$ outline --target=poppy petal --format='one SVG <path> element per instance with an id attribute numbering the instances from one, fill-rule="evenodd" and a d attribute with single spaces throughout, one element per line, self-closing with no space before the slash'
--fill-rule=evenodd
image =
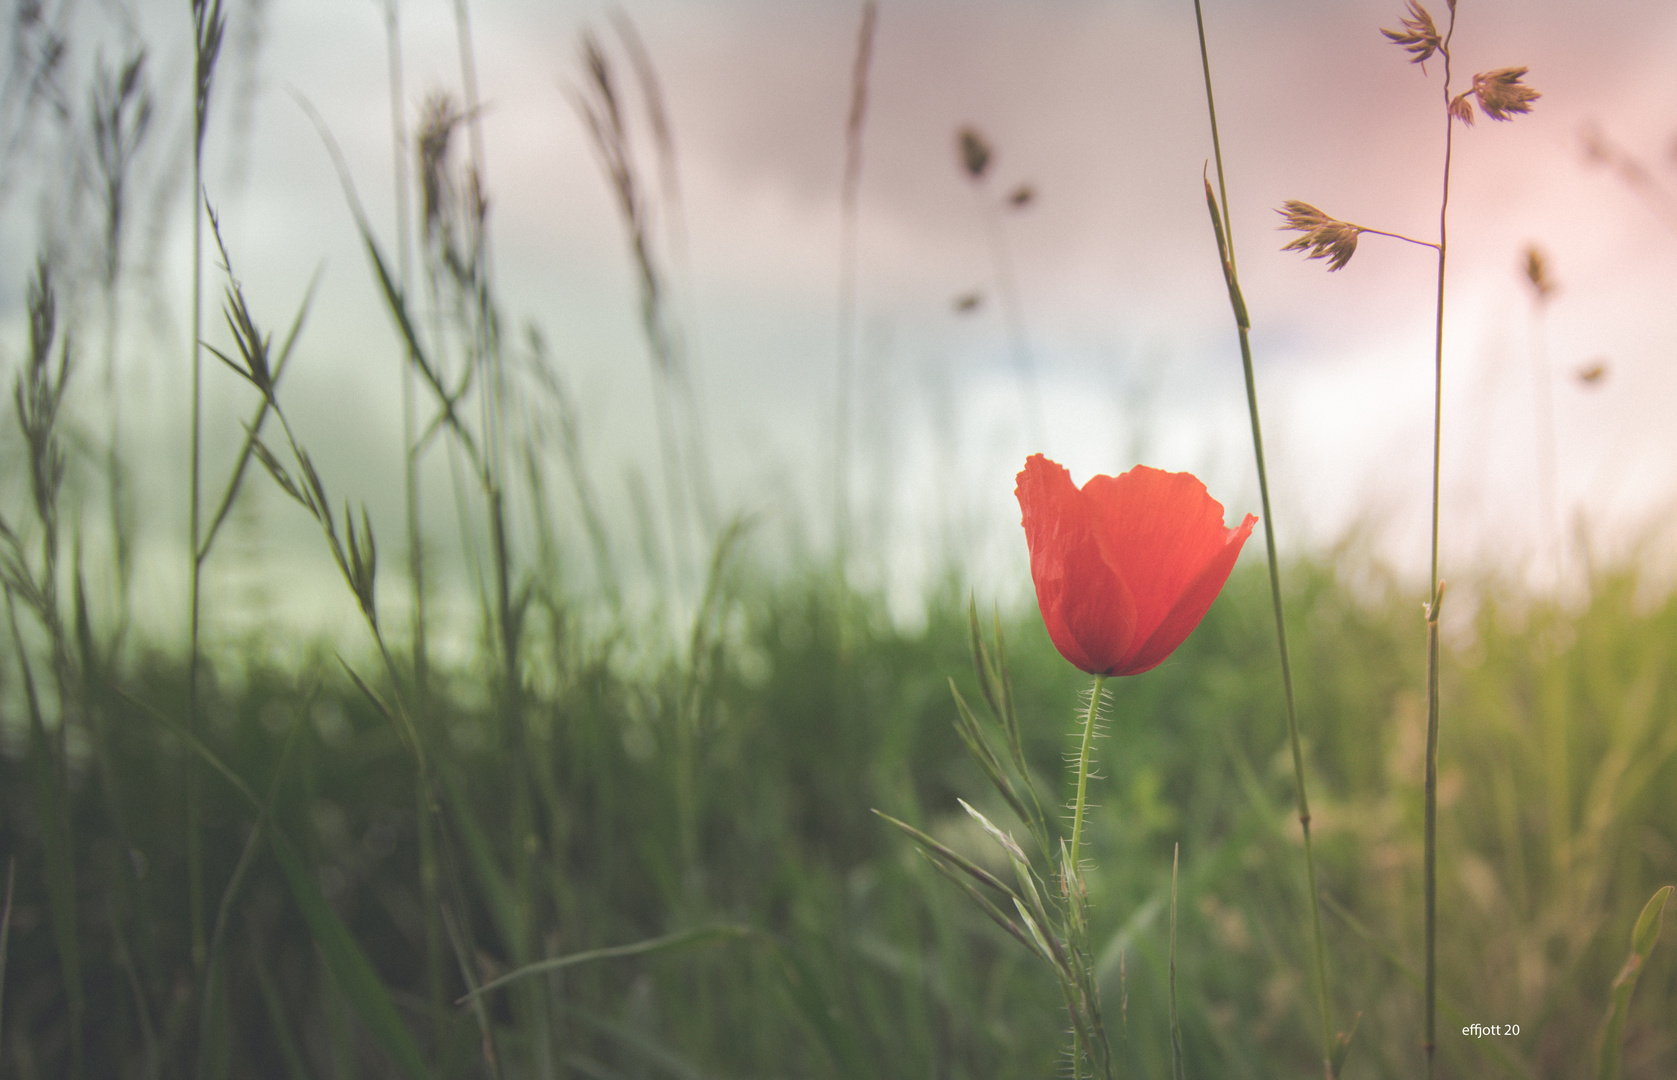
<path id="1" fill-rule="evenodd" d="M 1134 652 L 1121 674 L 1137 674 L 1150 670 L 1162 662 L 1187 638 L 1202 620 L 1224 585 L 1258 518 L 1249 514 L 1238 528 L 1225 531 L 1227 535 L 1224 545 L 1202 568 L 1181 594 L 1157 628 Z"/>
<path id="2" fill-rule="evenodd" d="M 1127 588 L 1111 570 L 1101 552 L 1086 501 L 1063 467 L 1035 454 L 1018 475 L 1016 491 L 1031 557 L 1032 575 L 1045 625 L 1052 641 L 1067 660 L 1088 673 L 1102 673 L 1120 661 L 1134 636 L 1134 604 Z"/>
<path id="3" fill-rule="evenodd" d="M 1085 485 L 1084 494 L 1096 519 L 1094 530 L 1109 565 L 1126 582 L 1134 598 L 1136 646 L 1152 637 L 1203 566 L 1216 557 L 1227 536 L 1223 508 L 1191 473 L 1175 473 L 1139 466 L 1116 478 L 1096 476 Z"/>

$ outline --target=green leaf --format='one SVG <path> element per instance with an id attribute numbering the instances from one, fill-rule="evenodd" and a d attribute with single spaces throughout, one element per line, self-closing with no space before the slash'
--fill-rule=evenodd
<path id="1" fill-rule="evenodd" d="M 327 965 L 348 1000 L 370 1032 L 408 1080 L 429 1080 L 430 1074 L 416 1043 L 397 1013 L 393 1001 L 365 954 L 325 899 L 296 852 L 277 830 L 270 830 L 270 845 L 292 894 Z"/>
<path id="2" fill-rule="evenodd" d="M 1013 890 L 983 868 L 921 831 L 877 809 L 872 809 L 873 813 L 902 832 L 924 848 L 934 852 L 946 862 L 960 869 L 982 884 L 1011 898 L 1016 896 Z"/>
<path id="3" fill-rule="evenodd" d="M 1675 887 L 1668 885 L 1658 890 L 1645 905 L 1633 929 L 1631 952 L 1613 983 L 1611 1001 L 1603 1029 L 1597 1080 L 1619 1080 L 1622 1067 L 1622 1047 L 1631 998 L 1642 969 L 1650 955 L 1660 933 L 1664 907 Z"/>

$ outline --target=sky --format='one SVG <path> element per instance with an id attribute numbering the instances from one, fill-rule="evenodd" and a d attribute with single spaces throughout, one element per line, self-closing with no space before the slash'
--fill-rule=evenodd
<path id="1" fill-rule="evenodd" d="M 1032 451 L 1063 462 L 1077 480 L 1142 464 L 1195 471 L 1236 521 L 1258 503 L 1238 350 L 1200 180 L 1212 152 L 1191 2 L 882 0 L 869 79 L 858 209 L 850 474 L 860 574 L 911 605 L 930 567 L 954 553 L 1003 600 L 1021 595 L 1025 559 L 1012 478 Z M 658 72 L 675 145 L 681 212 L 655 222 L 723 508 L 756 515 L 756 558 L 784 562 L 832 544 L 844 135 L 860 3 L 675 0 L 624 4 L 479 0 L 470 7 L 497 296 L 510 327 L 538 326 L 576 400 L 589 467 L 615 530 L 633 533 L 629 472 L 659 483 L 651 373 L 625 230 L 572 98 L 583 82 L 580 35 L 596 35 L 626 87 L 626 114 L 647 174 L 657 167 L 614 11 L 632 20 Z M 1662 0 L 1462 0 L 1453 45 L 1455 90 L 1475 72 L 1522 65 L 1541 94 L 1530 115 L 1454 130 L 1444 360 L 1444 564 L 1496 567 L 1541 586 L 1580 564 L 1579 523 L 1598 553 L 1661 543 L 1677 481 L 1677 365 L 1677 220 L 1583 150 L 1590 129 L 1641 161 L 1655 184 L 1677 191 L 1677 9 Z M 1276 207 L 1295 198 L 1367 227 L 1435 239 L 1443 152 L 1443 64 L 1416 65 L 1378 33 L 1405 13 L 1394 2 L 1208 0 L 1205 11 L 1238 263 L 1247 301 L 1280 542 L 1323 549 L 1349 536 L 1412 576 L 1426 571 L 1436 257 L 1429 249 L 1369 235 L 1340 272 L 1283 250 Z M 368 503 L 393 567 L 400 565 L 400 355 L 331 159 L 300 100 L 319 110 L 386 251 L 397 250 L 385 4 L 372 0 L 268 0 L 230 4 L 229 53 L 208 140 L 206 184 L 252 307 L 274 327 L 288 324 L 317 269 L 323 280 L 283 393 L 335 491 Z M 148 529 L 159 606 L 180 583 L 169 567 L 183 524 L 190 279 L 184 3 L 66 3 L 72 73 L 145 44 L 158 103 L 130 243 L 129 323 L 137 330 L 119 360 L 132 459 L 159 524 Z M 70 243 L 89 204 L 56 180 L 74 154 L 39 131 L 0 189 L 0 359 L 10 366 L 22 350 L 22 285 L 36 247 Z M 401 0 L 402 104 L 410 125 L 432 92 L 462 93 L 456 12 L 449 0 Z M 320 561 L 300 514 L 271 493 L 244 541 L 273 567 L 267 597 L 304 621 L 324 609 L 317 593 L 282 584 Z M 224 370 L 206 378 L 210 473 L 225 469 L 251 394 Z M 982 185 L 961 172 L 955 132 L 971 125 L 994 150 Z M 1541 377 L 1552 391 L 1555 514 L 1543 508 Z M 1535 243 L 1559 288 L 1539 310 L 1522 267 Z M 1019 333 L 1010 334 L 991 225 L 1016 285 Z M 430 506 L 449 501 L 449 479 L 439 460 L 427 475 Z M 1004 201 L 1022 183 L 1036 196 L 1021 210 Z M 223 343 L 212 290 L 208 340 Z"/>

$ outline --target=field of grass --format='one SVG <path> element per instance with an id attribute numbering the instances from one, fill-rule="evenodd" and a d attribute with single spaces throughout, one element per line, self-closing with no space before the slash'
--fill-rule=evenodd
<path id="1" fill-rule="evenodd" d="M 654 384 L 659 481 L 634 491 L 642 534 L 614 532 L 578 440 L 574 403 L 539 345 L 504 341 L 471 152 L 476 88 L 430 102 L 414 137 L 415 252 L 388 251 L 355 206 L 388 323 L 406 355 L 406 535 L 375 535 L 354 480 L 317 469 L 282 379 L 303 314 L 270 321 L 266 297 L 246 296 L 209 196 L 198 226 L 193 336 L 225 343 L 177 359 L 233 368 L 246 390 L 243 449 L 224 459 L 201 444 L 195 395 L 190 490 L 190 631 L 164 635 L 128 610 L 136 508 L 118 395 L 97 374 L 119 347 L 123 169 L 146 140 L 151 107 L 143 60 L 99 72 L 92 156 L 104 174 L 103 276 L 61 273 L 48 253 L 26 285 L 27 340 L 10 342 L 0 552 L 7 621 L 0 631 L 0 1076 L 34 1077 L 989 1078 L 1084 1074 L 1067 1052 L 1068 1011 L 1053 971 L 1003 931 L 873 811 L 892 815 L 986 871 L 1011 873 L 1005 853 L 957 802 L 1016 827 L 957 728 L 957 700 L 984 700 L 973 630 L 1005 648 L 1027 777 L 1048 802 L 1069 802 L 1087 678 L 1058 654 L 1034 604 L 995 607 L 1014 585 L 973 579 L 955 558 L 926 588 L 924 622 L 903 622 L 879 592 L 855 584 L 842 508 L 831 555 L 790 557 L 716 497 L 650 204 L 663 195 L 622 131 L 624 68 L 654 87 L 626 22 L 616 37 L 630 61 L 589 39 L 578 101 L 623 217 Z M 1331 1027 L 1351 1033 L 1344 1078 L 1677 1076 L 1677 947 L 1632 934 L 1640 911 L 1677 873 L 1677 607 L 1667 569 L 1637 555 L 1581 568 L 1579 589 L 1536 593 L 1508 567 L 1452 575 L 1453 629 L 1437 643 L 1437 1066 L 1423 1061 L 1425 828 L 1429 666 L 1424 591 L 1352 540 L 1326 551 L 1282 552 L 1278 563 L 1314 848 Z M 1086 826 L 1088 946 L 1116 1076 L 1272 1078 L 1322 1075 L 1321 1007 L 1271 578 L 1256 541 L 1195 633 L 1159 668 L 1112 682 Z M 205 566 L 240 571 L 221 526 L 258 484 L 318 533 L 359 619 L 355 640 L 216 640 L 201 629 Z M 195 0 L 199 158 L 225 26 L 221 0 Z M 457 580 L 480 602 L 469 649 L 437 648 L 425 606 Z M 473 569 L 414 558 L 413 538 L 459 523 L 480 558 Z M 848 138 L 859 148 L 874 6 L 864 10 Z M 452 467 L 459 504 L 420 507 L 420 469 Z M 71 312 L 96 311 L 105 335 L 71 335 Z M 1326 254 L 1356 226 L 1321 216 Z M 986 168 L 963 135 L 964 165 L 976 184 Z M 1231 255 L 1224 254 L 1237 319 L 1246 318 Z M 628 567 L 643 548 L 650 586 Z"/>
<path id="2" fill-rule="evenodd" d="M 413 757 L 326 650 L 296 671 L 250 665 L 236 684 L 206 679 L 203 740 L 273 810 L 252 854 L 258 812 L 228 779 L 203 769 L 204 879 L 221 930 L 216 1008 L 206 1009 L 189 929 L 184 772 L 192 756 L 159 718 L 185 716 L 185 658 L 146 648 L 134 670 L 77 684 L 106 761 L 73 744 L 65 760 L 11 733 L 4 760 L 5 844 L 17 870 L 5 980 L 5 1062 L 17 1077 L 81 1075 L 193 1075 L 211 1034 L 223 1057 L 210 1075 L 353 1076 L 397 1073 L 344 986 L 267 843 L 282 836 L 367 960 L 435 1075 L 485 1074 L 492 1044 L 501 1075 L 1039 1076 L 1054 1068 L 1064 1023 L 1050 979 L 867 811 L 875 805 L 982 859 L 985 847 L 953 802 L 985 790 L 954 734 L 947 675 L 974 698 L 963 599 L 952 582 L 922 632 L 897 632 L 870 598 L 837 594 L 815 573 L 784 583 L 742 579 L 726 601 L 729 630 L 701 655 L 623 667 L 612 638 L 579 639 L 562 610 L 531 625 L 552 665 L 531 685 L 520 725 L 500 713 L 478 665 L 442 673 L 416 715 L 441 797 L 435 815 L 419 812 Z M 1442 989 L 1447 1024 L 1520 1023 L 1520 1037 L 1444 1040 L 1447 1075 L 1574 1076 L 1586 1070 L 1636 910 L 1668 876 L 1677 835 L 1676 680 L 1666 659 L 1677 636 L 1677 600 L 1640 598 L 1630 572 L 1602 570 L 1581 610 L 1486 604 L 1447 667 L 1446 700 L 1458 726 L 1443 757 Z M 1171 844 L 1183 845 L 1178 990 L 1189 1075 L 1288 1076 L 1312 1072 L 1311 1006 L 1297 835 L 1262 569 L 1248 564 L 1172 662 L 1122 688 L 1091 823 L 1093 922 L 1107 1000 L 1121 1013 L 1123 1075 L 1168 1075 L 1164 917 Z M 1313 778 L 1336 1009 L 1363 1012 L 1347 1076 L 1409 1076 L 1416 1072 L 1421 678 L 1413 603 L 1398 590 L 1345 582 L 1348 555 L 1287 566 Z M 1055 654 L 1032 611 L 1005 620 L 1028 752 L 1052 792 L 1082 679 Z M 465 991 L 460 948 L 478 981 L 528 962 L 719 925 L 742 932 L 666 953 L 582 963 L 488 996 L 481 1019 L 452 1002 Z M 1661 948 L 1642 975 L 1628 1030 L 1625 1076 L 1660 1077 L 1673 1067 L 1677 963 Z"/>

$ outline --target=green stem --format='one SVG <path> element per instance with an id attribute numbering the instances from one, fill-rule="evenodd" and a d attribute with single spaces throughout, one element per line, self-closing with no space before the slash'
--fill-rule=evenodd
<path id="1" fill-rule="evenodd" d="M 1213 214 L 1223 254 L 1230 295 L 1236 318 L 1260 496 L 1273 614 L 1279 651 L 1292 760 L 1295 773 L 1296 807 L 1303 837 L 1313 943 L 1313 969 L 1319 1001 L 1324 1075 L 1330 1080 L 1334 1075 L 1331 1007 L 1325 968 L 1325 947 L 1310 825 L 1311 821 L 1288 644 L 1260 418 L 1247 315 L 1236 272 L 1231 223 L 1200 0 L 1194 0 L 1207 101 L 1217 168 L 1221 218 Z"/>
<path id="2" fill-rule="evenodd" d="M 1089 770 L 1094 726 L 1097 718 L 1101 695 L 1107 676 L 1096 674 L 1094 681 L 1084 725 L 1078 767 L 1073 833 L 1070 845 L 1070 865 L 1072 873 L 1078 872 L 1081 834 L 1085 814 L 1087 777 Z"/>
<path id="3" fill-rule="evenodd" d="M 199 691 L 202 555 L 200 551 L 201 524 L 202 428 L 201 390 L 202 378 L 202 273 L 203 147 L 208 103 L 202 89 L 202 70 L 205 63 L 205 10 L 201 4 L 194 7 L 196 60 L 195 123 L 193 174 L 191 400 L 189 526 L 190 579 L 188 729 L 195 737 L 199 735 Z M 207 953 L 203 883 L 203 856 L 201 830 L 201 794 L 196 763 L 189 758 L 185 765 L 188 830 L 188 878 L 191 952 L 195 970 L 202 973 Z"/>
<path id="4" fill-rule="evenodd" d="M 1439 536 L 1443 342 L 1449 184 L 1454 116 L 1450 109 L 1450 41 L 1453 36 L 1455 13 L 1452 5 L 1450 24 L 1439 52 L 1443 60 L 1446 115 L 1446 140 L 1439 222 L 1438 261 L 1435 318 L 1435 383 L 1431 523 L 1431 585 L 1427 610 L 1427 695 L 1428 709 L 1424 789 L 1425 992 L 1423 1045 L 1427 1080 L 1434 1075 L 1436 1012 L 1436 946 L 1437 770 L 1439 727 L 1439 654 L 1438 623 L 1442 592 L 1439 576 Z"/>

